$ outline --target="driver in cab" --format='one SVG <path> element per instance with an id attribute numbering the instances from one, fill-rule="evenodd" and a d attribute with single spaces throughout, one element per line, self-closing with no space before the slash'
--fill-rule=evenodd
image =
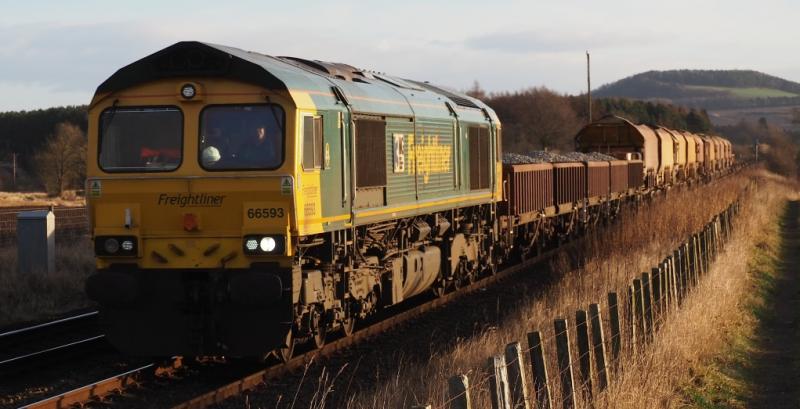
<path id="1" fill-rule="evenodd" d="M 241 145 L 237 151 L 236 156 L 242 166 L 258 168 L 267 168 L 276 166 L 278 163 L 278 156 L 274 144 L 274 137 L 268 137 L 265 126 L 261 125 L 256 128 L 253 136 L 249 138 L 245 143 Z"/>
<path id="2" fill-rule="evenodd" d="M 204 167 L 218 167 L 222 166 L 232 168 L 271 168 L 277 166 L 280 161 L 279 155 L 275 146 L 275 138 L 268 136 L 265 126 L 259 125 L 254 128 L 253 132 L 245 137 L 245 141 L 239 145 L 235 151 L 230 153 L 226 156 L 226 152 L 220 152 L 220 148 L 217 145 L 218 138 L 210 137 L 208 141 L 209 145 L 202 151 L 202 161 Z"/>

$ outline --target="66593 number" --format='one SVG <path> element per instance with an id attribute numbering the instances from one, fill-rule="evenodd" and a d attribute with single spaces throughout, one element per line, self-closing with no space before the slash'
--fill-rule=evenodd
<path id="1" fill-rule="evenodd" d="M 251 208 L 247 210 L 247 217 L 250 219 L 275 218 L 284 218 L 284 208 Z"/>

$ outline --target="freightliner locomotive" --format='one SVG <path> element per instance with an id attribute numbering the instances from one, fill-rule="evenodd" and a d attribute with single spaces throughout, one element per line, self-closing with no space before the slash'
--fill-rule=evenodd
<path id="1" fill-rule="evenodd" d="M 430 84 L 363 70 L 344 64 L 267 55 L 201 42 L 180 42 L 120 69 L 98 87 L 89 107 L 88 203 L 98 271 L 87 280 L 87 294 L 98 303 L 108 339 L 124 353 L 143 356 L 214 355 L 290 358 L 297 342 L 321 346 L 333 330 L 349 335 L 357 321 L 419 294 L 444 294 L 492 273 L 505 262 L 538 252 L 584 230 L 600 219 L 613 217 L 622 203 L 646 191 L 725 171 L 733 161 L 726 141 L 632 123 L 612 116 L 585 127 L 576 138 L 578 150 L 604 152 L 619 160 L 556 163 L 502 164 L 500 122 L 492 109 L 477 99 Z"/>

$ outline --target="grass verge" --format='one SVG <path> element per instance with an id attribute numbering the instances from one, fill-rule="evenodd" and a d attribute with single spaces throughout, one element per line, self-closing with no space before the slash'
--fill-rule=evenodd
<path id="1" fill-rule="evenodd" d="M 798 407 L 797 387 L 798 381 L 800 353 L 794 345 L 799 335 L 796 323 L 800 316 L 796 304 L 800 286 L 797 282 L 798 253 L 798 222 L 800 203 L 791 201 L 784 209 L 782 218 L 776 217 L 764 228 L 764 232 L 751 252 L 747 270 L 748 290 L 744 294 L 738 313 L 733 315 L 735 325 L 726 336 L 726 345 L 713 357 L 696 368 L 697 373 L 692 381 L 683 388 L 687 408 L 721 408 Z"/>
<path id="2" fill-rule="evenodd" d="M 51 274 L 39 273 L 21 274 L 17 272 L 17 246 L 10 246 L 0 249 L 0 327 L 25 322 L 45 320 L 73 310 L 91 305 L 84 292 L 84 281 L 94 269 L 94 256 L 91 243 L 88 238 L 72 239 L 65 238 L 56 242 L 56 263 L 55 272 Z"/>

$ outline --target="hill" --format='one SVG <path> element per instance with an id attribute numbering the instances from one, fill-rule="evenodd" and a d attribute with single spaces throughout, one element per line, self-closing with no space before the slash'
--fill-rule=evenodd
<path id="1" fill-rule="evenodd" d="M 760 72 L 749 70 L 685 70 L 650 71 L 634 75 L 601 87 L 593 92 L 599 97 L 622 97 L 647 100 L 666 100 L 674 104 L 711 110 L 774 107 L 800 105 L 800 84 Z"/>

